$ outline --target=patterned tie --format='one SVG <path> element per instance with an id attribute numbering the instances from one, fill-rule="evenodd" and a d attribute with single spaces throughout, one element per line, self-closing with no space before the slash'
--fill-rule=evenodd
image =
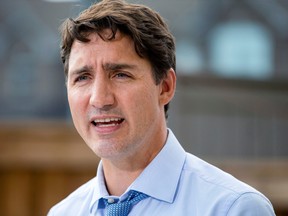
<path id="1" fill-rule="evenodd" d="M 114 200 L 106 199 L 104 199 L 104 200 L 106 207 L 106 216 L 127 216 L 132 208 L 132 206 L 139 202 L 140 201 L 148 197 L 148 196 L 142 193 L 135 191 L 131 190 L 133 191 L 130 191 L 128 197 L 125 201 L 121 202 L 115 202 L 114 204 Z"/>

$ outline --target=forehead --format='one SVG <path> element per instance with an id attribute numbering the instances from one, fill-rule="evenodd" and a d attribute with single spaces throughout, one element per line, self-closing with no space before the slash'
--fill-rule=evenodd
<path id="1" fill-rule="evenodd" d="M 121 45 L 125 47 L 130 48 L 134 47 L 134 43 L 130 36 L 122 34 L 118 30 L 114 37 L 110 39 L 111 35 L 111 30 L 104 30 L 100 33 L 97 33 L 93 32 L 88 34 L 87 36 L 88 42 L 83 42 L 76 39 L 74 41 L 71 48 L 71 53 L 76 49 L 81 49 L 94 46 L 92 47 L 96 48 L 99 46 L 116 46 L 121 47 Z"/>
<path id="2" fill-rule="evenodd" d="M 126 63 L 139 65 L 144 64 L 148 64 L 151 66 L 149 61 L 144 58 L 139 56 L 136 52 L 134 42 L 130 36 L 123 34 L 118 31 L 113 39 L 109 40 L 105 40 L 106 36 L 110 36 L 111 32 L 110 30 L 101 32 L 101 37 L 96 33 L 92 33 L 88 35 L 89 42 L 83 42 L 76 40 L 72 44 L 70 56 L 69 61 L 69 67 L 68 74 L 71 69 L 79 67 L 84 64 L 89 65 L 101 64 L 110 63 Z"/>
<path id="3" fill-rule="evenodd" d="M 85 53 L 86 52 L 91 52 L 98 53 L 102 56 L 108 53 L 113 53 L 122 52 L 123 55 L 129 55 L 130 57 L 136 55 L 139 57 L 135 50 L 134 42 L 130 36 L 123 34 L 118 31 L 115 35 L 115 37 L 111 38 L 111 40 L 105 39 L 111 37 L 111 30 L 103 30 L 100 34 L 96 33 L 90 33 L 86 38 L 90 41 L 88 42 L 82 42 L 78 40 L 75 40 L 72 45 L 70 55 L 70 59 L 74 57 L 76 55 L 80 55 Z"/>

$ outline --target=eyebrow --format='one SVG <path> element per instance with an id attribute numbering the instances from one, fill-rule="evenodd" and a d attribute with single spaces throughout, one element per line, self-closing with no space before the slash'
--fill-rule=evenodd
<path id="1" fill-rule="evenodd" d="M 132 64 L 120 63 L 106 63 L 102 66 L 105 71 L 115 71 L 125 69 L 134 69 L 138 66 Z"/>
<path id="2" fill-rule="evenodd" d="M 70 73 L 67 73 L 71 75 L 76 75 L 81 74 L 85 72 L 88 72 L 93 70 L 91 66 L 85 65 L 84 66 L 71 71 Z"/>
<path id="3" fill-rule="evenodd" d="M 106 63 L 102 65 L 102 67 L 104 70 L 104 71 L 108 72 L 126 69 L 134 69 L 138 66 L 132 64 L 120 63 Z M 69 74 L 72 76 L 73 75 L 77 75 L 81 74 L 85 72 L 89 72 L 93 71 L 93 68 L 91 66 L 85 65 L 84 66 L 71 71 Z"/>

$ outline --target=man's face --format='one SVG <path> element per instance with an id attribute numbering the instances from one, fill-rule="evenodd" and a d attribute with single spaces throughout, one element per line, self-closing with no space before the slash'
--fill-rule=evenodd
<path id="1" fill-rule="evenodd" d="M 75 41 L 72 47 L 69 62 L 69 66 L 67 82 L 68 99 L 72 115 L 73 121 L 77 130 L 87 144 L 99 157 L 106 158 L 119 158 L 133 155 L 147 149 L 151 151 L 163 144 L 161 139 L 160 130 L 166 129 L 163 107 L 167 102 L 161 97 L 162 84 L 156 85 L 152 75 L 152 67 L 148 60 L 139 57 L 135 51 L 134 44 L 130 37 L 117 33 L 115 40 L 106 42 L 101 39 L 96 33 L 89 36 L 90 42 L 86 43 Z"/>

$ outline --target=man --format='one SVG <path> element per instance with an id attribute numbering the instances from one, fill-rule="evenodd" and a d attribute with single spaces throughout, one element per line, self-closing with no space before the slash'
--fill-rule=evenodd
<path id="1" fill-rule="evenodd" d="M 156 216 L 220 216 L 224 215 L 265 216 L 274 215 L 273 207 L 266 197 L 254 189 L 215 167 L 184 151 L 171 130 L 167 129 L 166 122 L 168 105 L 174 95 L 176 85 L 175 64 L 175 47 L 173 38 L 162 18 L 155 12 L 145 6 L 130 4 L 120 0 L 104 0 L 83 11 L 75 20 L 69 19 L 62 25 L 62 42 L 61 51 L 67 82 L 68 99 L 74 124 L 78 132 L 93 152 L 101 158 L 96 177 L 82 186 L 50 210 L 49 216 L 127 215 Z"/>

